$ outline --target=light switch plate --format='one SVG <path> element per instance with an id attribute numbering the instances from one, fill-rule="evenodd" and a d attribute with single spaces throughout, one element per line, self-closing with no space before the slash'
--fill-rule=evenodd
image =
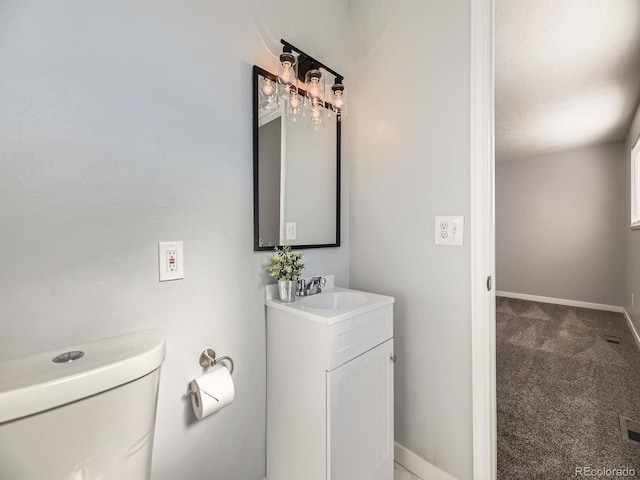
<path id="1" fill-rule="evenodd" d="M 463 246 L 464 230 L 464 216 L 435 216 L 435 244 L 441 245 Z"/>
<path id="2" fill-rule="evenodd" d="M 183 245 L 183 241 L 178 241 L 174 242 L 159 242 L 158 247 L 159 273 L 159 281 L 166 281 L 184 279 L 184 266 Z"/>

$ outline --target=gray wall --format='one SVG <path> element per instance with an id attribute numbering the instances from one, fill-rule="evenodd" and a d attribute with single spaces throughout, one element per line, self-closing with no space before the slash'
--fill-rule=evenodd
<path id="1" fill-rule="evenodd" d="M 341 71 L 346 70 L 347 1 L 330 0 L 322 5 L 331 13 L 331 35 L 327 35 L 327 22 L 308 22 L 316 13 L 316 6 L 291 0 L 219 2 L 183 1 L 7 0 L 0 2 L 0 243 L 6 253 L 0 278 L 0 358 L 153 327 L 160 327 L 167 333 L 167 358 L 162 371 L 153 464 L 153 480 L 212 478 L 228 480 L 262 480 L 265 462 L 265 334 L 263 302 L 264 269 L 269 253 L 253 254 L 251 65 L 255 63 L 274 72 L 283 37 Z M 235 358 L 235 403 L 202 422 L 194 422 L 187 394 L 188 382 L 202 373 L 196 359 L 205 345 Z M 337 284 L 348 285 L 348 198 L 344 189 L 343 248 L 305 251 L 306 275 L 335 272 Z M 158 283 L 157 241 L 184 240 L 186 267 L 184 281 Z"/>
<path id="2" fill-rule="evenodd" d="M 625 190 L 624 161 L 624 144 L 619 142 L 549 154 L 520 160 L 499 162 L 496 167 L 496 290 L 619 306 L 623 305 L 624 279 L 624 194 Z"/>
<path id="3" fill-rule="evenodd" d="M 345 123 L 350 132 L 351 184 L 351 250 L 350 271 L 351 287 L 395 296 L 394 317 L 394 344 L 398 359 L 395 370 L 395 407 L 396 441 L 462 480 L 472 477 L 472 437 L 470 279 L 469 217 L 470 209 L 470 143 L 469 134 L 470 96 L 470 5 L 467 0 L 437 1 L 433 0 L 381 1 L 351 0 L 350 44 L 353 61 L 347 79 L 351 88 L 349 117 Z M 434 246 L 434 219 L 435 215 L 464 215 L 467 225 L 463 247 Z"/>
<path id="4" fill-rule="evenodd" d="M 625 189 L 626 193 L 625 200 L 626 205 L 624 222 L 625 242 L 625 277 L 626 283 L 624 305 L 637 331 L 640 333 L 640 230 L 632 230 L 628 228 L 630 223 L 630 183 L 631 179 L 630 160 L 630 152 L 633 144 L 640 134 L 640 106 L 639 106 L 633 123 L 628 136 L 624 153 L 625 163 Z M 631 305 L 631 294 L 634 293 L 634 306 Z"/>

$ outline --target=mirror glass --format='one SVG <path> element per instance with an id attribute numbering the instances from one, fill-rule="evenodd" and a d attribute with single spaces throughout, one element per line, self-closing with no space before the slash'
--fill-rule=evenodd
<path id="1" fill-rule="evenodd" d="M 340 122 L 333 117 L 327 118 L 329 112 L 325 109 L 325 126 L 318 129 L 310 128 L 307 116 L 299 116 L 295 120 L 286 115 L 286 101 L 274 95 L 272 99 L 264 96 L 263 82 L 278 82 L 273 74 L 254 66 L 253 92 L 254 166 L 254 250 L 271 250 L 276 246 L 282 246 L 285 242 L 295 248 L 339 247 L 340 173 Z M 305 92 L 300 90 L 299 100 Z"/>

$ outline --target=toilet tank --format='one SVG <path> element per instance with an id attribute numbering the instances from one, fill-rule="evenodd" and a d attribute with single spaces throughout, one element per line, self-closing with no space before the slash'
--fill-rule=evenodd
<path id="1" fill-rule="evenodd" d="M 165 354 L 165 340 L 162 331 L 153 329 L 30 355 L 0 361 L 0 479 L 25 480 L 149 480 L 152 450 L 160 370 Z"/>

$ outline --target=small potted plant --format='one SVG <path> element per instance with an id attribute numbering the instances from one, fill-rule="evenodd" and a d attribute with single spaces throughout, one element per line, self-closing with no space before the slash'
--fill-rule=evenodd
<path id="1" fill-rule="evenodd" d="M 289 245 L 285 244 L 280 251 L 276 245 L 275 250 L 277 252 L 272 255 L 266 268 L 268 274 L 273 278 L 278 278 L 279 294 L 280 300 L 284 302 L 292 302 L 295 298 L 295 286 L 305 265 L 301 261 L 302 254 L 297 252 L 293 252 Z"/>

